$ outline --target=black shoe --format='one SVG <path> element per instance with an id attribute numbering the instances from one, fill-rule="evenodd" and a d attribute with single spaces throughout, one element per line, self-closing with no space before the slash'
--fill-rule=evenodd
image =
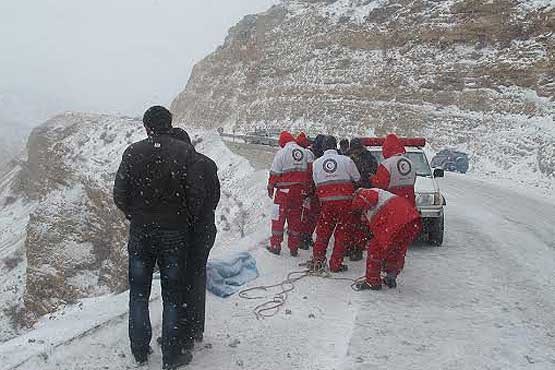
<path id="1" fill-rule="evenodd" d="M 203 342 L 203 333 L 198 334 L 194 335 L 193 340 L 194 338 L 194 341 L 199 343 Z"/>
<path id="2" fill-rule="evenodd" d="M 389 288 L 393 289 L 397 287 L 396 277 L 387 275 L 387 276 L 384 277 L 383 281 L 385 285 Z"/>
<path id="3" fill-rule="evenodd" d="M 372 290 L 377 291 L 382 289 L 382 285 L 381 284 L 377 285 L 372 285 L 370 284 L 366 281 L 360 281 L 355 284 L 355 289 L 359 291 L 366 290 Z"/>
<path id="4" fill-rule="evenodd" d="M 294 250 L 296 251 L 290 251 L 290 255 L 293 257 L 297 257 L 298 255 L 298 250 Z"/>
<path id="5" fill-rule="evenodd" d="M 189 351 L 193 349 L 194 347 L 194 341 L 192 340 L 188 340 L 181 343 L 181 348 L 186 351 Z M 156 340 L 157 344 L 160 346 L 162 346 L 162 338 L 160 337 L 159 336 Z"/>
<path id="6" fill-rule="evenodd" d="M 344 272 L 348 271 L 348 267 L 349 266 L 341 264 L 343 265 L 340 265 L 338 269 L 336 270 L 332 270 L 330 269 L 331 272 L 336 273 Z"/>
<path id="7" fill-rule="evenodd" d="M 350 261 L 354 262 L 359 261 L 363 259 L 363 251 L 361 250 L 352 250 L 349 256 Z"/>
<path id="8" fill-rule="evenodd" d="M 175 370 L 183 366 L 185 366 L 189 364 L 192 360 L 192 353 L 189 351 L 185 351 L 175 357 L 175 360 L 170 363 L 164 363 L 163 368 L 163 370 Z"/>
<path id="9" fill-rule="evenodd" d="M 280 255 L 280 250 L 274 249 L 271 247 L 267 247 L 266 249 L 271 253 L 276 255 Z"/>
<path id="10" fill-rule="evenodd" d="M 140 351 L 133 351 L 133 356 L 137 364 L 137 365 L 141 366 L 147 364 L 149 355 L 153 353 L 153 349 L 149 346 L 146 350 Z"/>
<path id="11" fill-rule="evenodd" d="M 303 239 L 299 244 L 298 249 L 305 250 L 309 250 L 309 247 L 305 240 Z"/>
<path id="12" fill-rule="evenodd" d="M 312 237 L 309 235 L 305 235 L 302 240 L 302 241 L 299 246 L 299 249 L 305 250 L 309 250 L 313 243 Z"/>

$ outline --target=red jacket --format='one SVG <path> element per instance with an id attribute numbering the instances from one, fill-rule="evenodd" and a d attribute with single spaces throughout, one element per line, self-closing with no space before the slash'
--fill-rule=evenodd
<path id="1" fill-rule="evenodd" d="M 276 154 L 273 161 L 268 182 L 268 188 L 288 189 L 294 186 L 301 186 L 306 189 L 310 182 L 307 156 L 305 149 L 296 144 L 295 139 L 290 133 L 284 131 L 280 134 L 279 143 L 281 148 Z"/>
<path id="2" fill-rule="evenodd" d="M 336 150 L 326 150 L 323 156 L 318 159 L 314 162 L 312 175 L 320 202 L 331 201 L 346 200 L 351 201 L 353 193 L 355 189 L 354 184 L 360 180 L 360 174 L 354 162 L 349 157 L 345 156 L 339 155 Z"/>
<path id="3" fill-rule="evenodd" d="M 405 156 L 406 152 L 405 149 L 395 134 L 388 134 L 382 148 L 384 160 L 380 165 L 376 173 L 371 180 L 372 186 L 378 188 L 389 191 L 404 198 L 413 205 L 416 205 L 415 198 L 414 185 L 416 181 L 416 174 L 413 163 Z"/>
<path id="4" fill-rule="evenodd" d="M 389 242 L 407 225 L 419 219 L 420 216 L 416 208 L 403 198 L 392 193 L 381 189 L 374 188 L 372 189 L 360 189 L 356 192 L 352 204 L 353 211 L 362 211 L 370 229 L 375 237 L 384 245 L 389 245 Z"/>

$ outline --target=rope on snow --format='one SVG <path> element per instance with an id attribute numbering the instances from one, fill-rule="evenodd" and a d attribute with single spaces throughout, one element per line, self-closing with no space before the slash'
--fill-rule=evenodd
<path id="1" fill-rule="evenodd" d="M 266 301 L 254 307 L 253 312 L 258 320 L 275 316 L 280 311 L 278 310 L 287 303 L 289 293 L 295 290 L 295 283 L 307 277 L 318 277 L 326 279 L 351 282 L 350 287 L 357 292 L 356 285 L 359 281 L 365 280 L 364 276 L 356 279 L 340 277 L 334 277 L 326 267 L 326 261 L 318 264 L 311 269 L 290 272 L 284 281 L 271 285 L 261 285 L 245 289 L 239 292 L 238 296 L 243 299 L 252 300 L 267 299 Z M 268 291 L 275 288 L 281 288 L 278 292 L 268 299 Z M 266 293 L 261 295 L 250 295 L 257 291 L 262 291 Z M 311 261 L 299 265 L 300 267 L 307 266 Z"/>

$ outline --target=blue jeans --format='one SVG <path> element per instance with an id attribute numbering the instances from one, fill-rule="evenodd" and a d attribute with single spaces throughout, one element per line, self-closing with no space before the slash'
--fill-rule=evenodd
<path id="1" fill-rule="evenodd" d="M 180 288 L 183 284 L 183 273 L 186 269 L 185 263 L 189 244 L 189 229 L 166 229 L 155 226 L 143 226 L 131 225 L 128 248 L 129 256 L 129 283 L 130 287 L 129 334 L 132 352 L 137 359 L 147 353 L 152 336 L 152 331 L 149 313 L 149 300 L 154 269 L 157 263 L 160 271 L 163 305 L 162 332 L 162 350 L 164 363 L 172 363 L 180 352 L 178 323 L 183 301 L 182 293 Z"/>

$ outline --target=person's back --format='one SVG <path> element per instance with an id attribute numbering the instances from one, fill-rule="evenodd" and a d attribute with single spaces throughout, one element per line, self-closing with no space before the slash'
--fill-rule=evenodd
<path id="1" fill-rule="evenodd" d="M 378 166 L 377 160 L 375 158 L 364 146 L 359 139 L 356 138 L 351 141 L 351 147 L 349 151 L 349 156 L 353 161 L 359 171 L 361 178 L 359 185 L 364 188 L 371 188 L 370 178 L 374 176 L 376 173 Z"/>
<path id="2" fill-rule="evenodd" d="M 388 134 L 382 148 L 384 159 L 379 166 L 375 176 L 371 180 L 372 186 L 389 191 L 404 198 L 409 201 L 412 205 L 416 205 L 414 187 L 416 180 L 416 175 L 415 168 L 411 160 L 405 156 L 406 152 L 398 137 L 394 134 Z"/>
<path id="3" fill-rule="evenodd" d="M 133 224 L 142 225 L 175 226 L 190 222 L 190 217 L 187 207 L 186 191 L 187 175 L 187 167 L 191 154 L 191 146 L 170 136 L 169 133 L 160 133 L 133 144 L 125 151 L 122 164 L 117 176 L 114 194 L 117 205 L 126 210 L 126 214 Z M 120 196 L 123 190 L 125 195 Z"/>
<path id="4" fill-rule="evenodd" d="M 182 343 L 185 348 L 192 348 L 195 341 L 203 341 L 205 326 L 206 288 L 206 266 L 209 254 L 214 244 L 217 232 L 215 221 L 215 211 L 220 199 L 220 184 L 217 173 L 218 169 L 216 163 L 208 157 L 193 149 L 189 169 L 188 207 L 192 217 L 192 224 L 191 247 L 185 263 L 187 267 L 184 276 L 184 284 L 183 288 L 184 304 L 188 309 L 180 320 Z M 171 132 L 172 136 L 189 144 L 191 140 L 187 132 L 179 128 L 173 128 Z"/>
<path id="5" fill-rule="evenodd" d="M 192 357 L 190 352 L 183 352 L 179 339 L 180 329 L 178 325 L 183 299 L 179 287 L 183 282 L 184 264 L 190 243 L 191 215 L 188 208 L 188 194 L 189 184 L 188 169 L 193 146 L 170 136 L 172 114 L 164 107 L 156 106 L 146 111 L 143 120 L 149 138 L 128 147 L 123 156 L 114 184 L 114 201 L 131 222 L 128 250 L 129 254 L 129 284 L 130 288 L 129 313 L 129 335 L 132 353 L 136 361 L 141 364 L 147 362 L 152 338 L 152 331 L 149 314 L 149 299 L 154 269 L 157 264 L 160 270 L 163 302 L 162 346 L 164 369 L 174 369 L 190 362 Z"/>
<path id="6" fill-rule="evenodd" d="M 268 196 L 274 200 L 274 206 L 271 223 L 272 236 L 267 250 L 274 254 L 280 254 L 282 241 L 286 222 L 289 235 L 288 246 L 292 256 L 297 256 L 301 240 L 302 226 L 302 211 L 304 195 L 309 187 L 308 173 L 309 169 L 306 150 L 297 144 L 294 137 L 287 131 L 280 133 L 279 144 L 281 148 L 276 154 L 272 163 L 267 188 Z"/>
<path id="7" fill-rule="evenodd" d="M 335 138 L 327 137 L 323 142 L 324 154 L 314 162 L 313 171 L 313 178 L 321 207 L 321 212 L 316 229 L 317 239 L 313 251 L 313 258 L 310 265 L 310 269 L 318 269 L 318 265 L 322 265 L 325 261 L 327 247 L 332 234 L 335 238 L 333 252 L 329 262 L 330 271 L 335 272 L 345 271 L 347 267 L 342 264 L 345 252 L 349 242 L 349 227 L 353 222 L 350 209 L 354 190 L 354 184 L 360 180 L 360 175 L 354 163 L 349 157 L 337 154 L 337 143 Z"/>

